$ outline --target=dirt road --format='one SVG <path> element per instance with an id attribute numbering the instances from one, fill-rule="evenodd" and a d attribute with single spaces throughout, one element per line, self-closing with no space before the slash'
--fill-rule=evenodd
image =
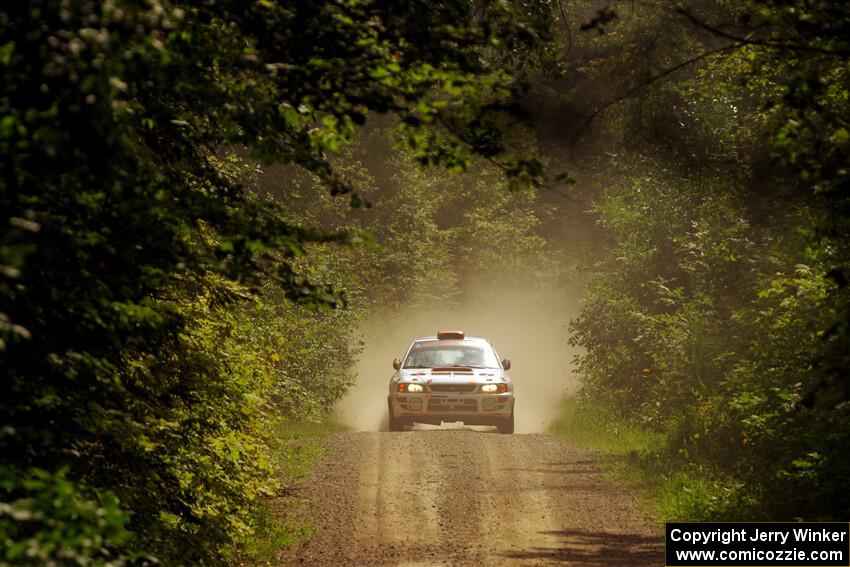
<path id="1" fill-rule="evenodd" d="M 399 433 L 356 432 L 339 434 L 329 440 L 332 451 L 298 492 L 317 525 L 312 539 L 284 556 L 281 564 L 329 567 L 356 566 L 391 566 L 398 567 L 576 565 L 589 566 L 663 566 L 663 532 L 638 507 L 633 500 L 598 471 L 587 456 L 544 434 L 508 435 L 466 430 L 422 430 Z"/>

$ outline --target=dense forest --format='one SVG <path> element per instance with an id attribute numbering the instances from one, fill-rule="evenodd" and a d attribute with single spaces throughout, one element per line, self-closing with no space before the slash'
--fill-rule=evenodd
<path id="1" fill-rule="evenodd" d="M 564 312 L 581 382 L 578 404 L 602 407 L 658 440 L 638 458 L 660 462 L 704 487 L 679 519 L 845 519 L 850 511 L 850 381 L 850 5 L 818 0 L 584 1 L 355 1 L 32 0 L 0 6 L 0 493 L 0 563 L 15 565 L 218 565 L 232 563 L 263 529 L 262 503 L 278 491 L 281 468 L 275 448 L 288 424 L 326 418 L 354 382 L 363 322 L 380 315 L 470 302 L 481 288 L 521 290 Z M 581 295 L 579 316 L 562 306 Z"/>

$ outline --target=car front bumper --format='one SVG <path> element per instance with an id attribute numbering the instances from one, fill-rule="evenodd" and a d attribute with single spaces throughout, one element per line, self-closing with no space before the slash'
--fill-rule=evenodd
<path id="1" fill-rule="evenodd" d="M 506 419 L 512 415 L 514 406 L 514 397 L 512 392 L 498 394 L 490 393 L 429 393 L 393 393 L 389 398 L 393 414 L 396 418 L 403 418 L 413 422 L 463 421 L 472 424 L 478 422 L 486 424 L 495 420 Z"/>

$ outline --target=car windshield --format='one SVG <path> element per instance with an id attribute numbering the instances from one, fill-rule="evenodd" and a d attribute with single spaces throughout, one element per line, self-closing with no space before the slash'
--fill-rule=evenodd
<path id="1" fill-rule="evenodd" d="M 477 368 L 500 368 L 498 359 L 491 346 L 487 342 L 469 341 L 427 340 L 414 342 L 404 362 L 403 368 L 426 368 L 459 366 Z"/>

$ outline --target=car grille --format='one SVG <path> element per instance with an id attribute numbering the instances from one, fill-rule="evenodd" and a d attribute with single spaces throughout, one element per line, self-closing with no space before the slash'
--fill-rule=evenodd
<path id="1" fill-rule="evenodd" d="M 428 402 L 428 411 L 437 412 L 449 412 L 453 411 L 474 412 L 478 411 L 476 400 L 472 399 L 451 399 L 431 398 Z"/>
<path id="2" fill-rule="evenodd" d="M 467 393 L 475 391 L 478 385 L 474 384 L 431 384 L 429 387 L 432 392 L 462 392 Z"/>
<path id="3" fill-rule="evenodd" d="M 411 411 L 421 411 L 423 407 L 422 398 L 399 398 L 398 401 L 400 406 L 402 410 Z"/>

